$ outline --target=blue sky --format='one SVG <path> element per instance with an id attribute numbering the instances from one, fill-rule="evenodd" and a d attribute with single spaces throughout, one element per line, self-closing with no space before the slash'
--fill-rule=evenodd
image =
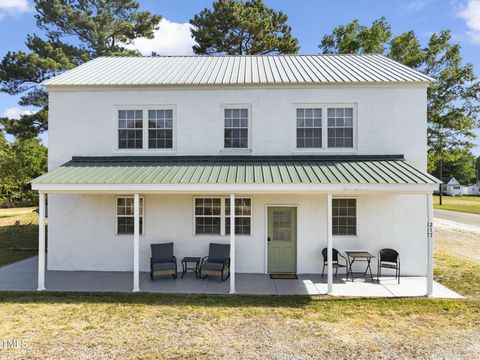
<path id="1" fill-rule="evenodd" d="M 323 35 L 330 32 L 336 25 L 344 24 L 356 18 L 366 25 L 384 15 L 391 25 L 394 34 L 414 29 L 422 42 L 426 42 L 431 34 L 442 29 L 451 29 L 456 42 L 461 44 L 465 61 L 473 64 L 477 74 L 480 76 L 480 0 L 335 0 L 265 0 L 267 5 L 287 14 L 294 34 L 300 41 L 300 54 L 314 54 L 319 52 L 318 46 Z M 152 51 L 165 55 L 190 54 L 192 42 L 189 36 L 188 20 L 203 8 L 211 5 L 212 1 L 194 0 L 140 0 L 141 8 L 163 15 L 164 19 L 154 41 L 139 40 L 134 46 L 140 49 L 143 53 L 148 54 Z M 1 58 L 7 51 L 25 50 L 24 42 L 27 34 L 38 32 L 35 24 L 32 0 L 0 0 L 0 54 Z M 18 98 L 0 93 L 0 115 L 5 113 L 14 116 L 29 109 L 20 109 L 17 104 Z M 480 140 L 476 139 L 477 147 L 474 152 L 480 155 Z M 45 143 L 48 137 L 43 136 Z"/>

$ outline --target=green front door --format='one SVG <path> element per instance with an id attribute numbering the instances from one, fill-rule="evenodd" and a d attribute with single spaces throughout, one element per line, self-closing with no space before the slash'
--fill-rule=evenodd
<path id="1" fill-rule="evenodd" d="M 268 230 L 267 234 L 268 254 L 268 273 L 296 273 L 296 208 L 292 207 L 268 207 Z"/>

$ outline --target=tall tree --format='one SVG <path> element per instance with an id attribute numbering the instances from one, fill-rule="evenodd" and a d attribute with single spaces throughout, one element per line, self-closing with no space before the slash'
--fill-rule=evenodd
<path id="1" fill-rule="evenodd" d="M 454 151 L 453 156 L 448 156 L 443 160 L 442 169 L 442 174 L 440 174 L 440 169 L 438 166 L 434 166 L 430 173 L 438 178 L 444 178 L 455 177 L 457 181 L 464 185 L 467 185 L 475 182 L 476 178 L 475 165 L 475 157 L 471 154 L 459 151 Z"/>
<path id="2" fill-rule="evenodd" d="M 241 55 L 292 54 L 298 52 L 298 41 L 291 33 L 291 27 L 287 25 L 288 16 L 280 11 L 276 11 L 266 6 L 262 0 L 217 0 L 212 4 L 212 9 L 206 8 L 189 21 L 193 26 L 191 33 L 197 44 L 193 46 L 194 53 L 210 55 L 214 54 Z"/>
<path id="3" fill-rule="evenodd" d="M 364 25 L 361 25 L 357 19 L 346 25 L 341 25 L 334 28 L 331 34 L 324 36 L 320 45 L 324 54 L 331 54 L 340 53 L 344 54 L 359 53 L 384 53 L 387 41 L 388 42 L 392 35 L 390 26 L 383 17 L 374 21 L 370 28 Z"/>
<path id="4" fill-rule="evenodd" d="M 422 72 L 437 80 L 428 88 L 428 149 L 429 169 L 432 173 L 441 174 L 441 163 L 444 161 L 451 164 L 456 163 L 461 159 L 470 158 L 475 136 L 473 130 L 480 125 L 478 115 L 480 111 L 480 83 L 475 75 L 472 64 L 463 64 L 460 46 L 451 42 L 451 33 L 447 30 L 432 34 L 426 47 L 422 47 L 415 33 L 411 31 L 392 37 L 390 26 L 383 17 L 373 22 L 371 27 L 359 25 L 358 20 L 354 20 L 349 24 L 335 28 L 331 34 L 324 36 L 319 47 L 323 53 L 375 53 L 384 55 Z M 472 166 L 470 161 L 467 166 Z"/>
<path id="5" fill-rule="evenodd" d="M 476 169 L 475 177 L 475 181 L 478 183 L 480 180 L 480 156 L 478 156 L 475 161 L 475 171 Z"/>
<path id="6" fill-rule="evenodd" d="M 17 140 L 12 143 L 4 142 L 0 144 L 0 200 L 3 202 L 13 203 L 18 202 L 32 202 L 37 196 L 36 192 L 31 190 L 29 182 L 34 178 L 44 173 L 47 169 L 47 149 L 36 137 L 31 139 Z"/>
<path id="7" fill-rule="evenodd" d="M 37 27 L 42 31 L 41 35 L 33 34 L 27 36 L 26 43 L 27 51 L 16 51 L 7 53 L 0 64 L 0 91 L 13 95 L 22 94 L 19 104 L 37 109 L 36 113 L 23 115 L 18 119 L 1 118 L 0 122 L 7 132 L 19 138 L 27 138 L 35 136 L 49 128 L 47 122 L 48 116 L 47 95 L 44 89 L 40 87 L 40 83 L 60 73 L 98 56 L 109 55 L 140 55 L 136 52 L 123 47 L 139 37 L 152 38 L 161 18 L 146 11 L 139 11 L 139 4 L 133 0 L 35 0 L 36 20 Z"/>

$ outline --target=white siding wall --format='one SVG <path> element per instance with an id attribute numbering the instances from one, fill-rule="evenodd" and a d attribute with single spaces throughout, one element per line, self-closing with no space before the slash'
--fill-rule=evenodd
<path id="1" fill-rule="evenodd" d="M 49 126 L 49 168 L 52 169 L 77 156 L 146 155 L 137 151 L 119 152 L 115 150 L 115 139 L 117 134 L 115 105 L 176 105 L 176 152 L 172 155 L 220 155 L 223 147 L 223 125 L 221 106 L 226 104 L 249 105 L 251 109 L 252 155 L 287 155 L 298 154 L 295 145 L 295 104 L 357 104 L 357 147 L 354 151 L 340 152 L 318 152 L 322 154 L 404 154 L 407 160 L 421 170 L 426 170 L 426 87 L 417 85 L 396 86 L 328 86 L 312 88 L 230 89 L 192 89 L 162 90 L 158 89 L 87 91 L 55 91 L 50 93 Z M 95 196 L 49 195 L 49 210 L 48 268 L 54 270 L 132 270 L 133 241 L 131 236 L 115 236 L 115 198 L 111 195 Z M 354 238 L 334 238 L 334 245 L 338 250 L 352 249 L 367 250 L 377 253 L 381 247 L 397 248 L 402 256 L 402 274 L 425 275 L 425 196 L 363 196 L 359 198 L 359 236 Z M 321 273 L 321 249 L 326 246 L 326 197 L 322 195 L 294 196 L 254 196 L 253 236 L 237 238 L 237 268 L 239 272 L 263 273 L 265 269 L 265 204 L 298 204 L 298 273 Z M 140 238 L 141 270 L 148 270 L 150 242 L 175 241 L 176 256 L 179 260 L 186 255 L 206 255 L 209 241 L 228 241 L 227 237 L 193 236 L 192 195 L 146 195 L 145 235 Z M 158 155 L 163 153 L 152 151 L 148 155 Z"/>
<path id="2" fill-rule="evenodd" d="M 131 271 L 133 264 L 133 235 L 115 235 L 115 195 L 49 195 L 49 206 L 48 270 L 92 270 Z M 376 255 L 381 248 L 388 247 L 397 249 L 401 256 L 403 275 L 426 275 L 426 243 L 425 226 L 426 210 L 425 195 L 359 195 L 358 200 L 358 237 L 334 238 L 334 247 L 341 251 L 348 250 L 367 250 Z M 266 252 L 265 245 L 265 210 L 267 205 L 297 205 L 298 211 L 297 272 L 302 273 L 320 273 L 322 260 L 321 251 L 326 245 L 326 195 L 253 195 L 253 236 L 237 236 L 237 272 L 264 273 Z M 193 236 L 193 195 L 145 195 L 145 235 L 140 237 L 140 269 L 148 272 L 150 252 L 149 243 L 175 241 L 175 255 L 179 262 L 185 256 L 206 256 L 209 242 L 228 242 L 228 236 Z"/>
<path id="3" fill-rule="evenodd" d="M 223 125 L 221 105 L 230 104 L 245 104 L 251 106 L 252 155 L 289 155 L 297 153 L 295 138 L 295 104 L 356 104 L 358 111 L 358 147 L 355 151 L 347 150 L 346 154 L 404 154 L 409 162 L 422 170 L 426 170 L 426 87 L 422 85 L 391 86 L 328 86 L 307 88 L 233 89 L 163 89 L 59 91 L 50 91 L 49 126 L 49 169 L 54 168 L 71 159 L 73 155 L 94 156 L 129 155 L 142 154 L 138 151 L 119 152 L 115 150 L 115 138 L 117 134 L 115 105 L 175 105 L 177 113 L 176 140 L 177 155 L 219 155 L 223 146 Z M 342 154 L 341 150 L 333 150 L 326 154 Z M 163 153 L 154 151 L 147 154 L 156 155 Z"/>

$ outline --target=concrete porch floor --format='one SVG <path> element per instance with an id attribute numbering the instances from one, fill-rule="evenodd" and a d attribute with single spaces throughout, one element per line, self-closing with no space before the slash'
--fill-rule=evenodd
<path id="1" fill-rule="evenodd" d="M 65 271 L 46 271 L 46 285 L 47 291 L 89 292 L 130 292 L 132 288 L 132 272 Z M 266 274 L 250 274 L 236 273 L 236 290 L 238 294 L 253 295 L 325 295 L 327 291 L 326 275 L 323 279 L 320 274 L 301 274 L 297 280 L 273 280 Z M 426 287 L 426 277 L 402 277 L 400 285 L 391 277 L 384 277 L 379 283 L 359 278 L 352 282 L 346 282 L 344 276 L 338 276 L 334 281 L 333 291 L 335 296 L 384 297 L 415 297 L 424 296 Z M 149 293 L 228 294 L 229 290 L 229 281 L 222 282 L 217 278 L 196 279 L 194 273 L 188 273 L 184 279 L 180 279 L 180 272 L 177 281 L 170 277 L 160 278 L 152 282 L 148 273 L 141 272 L 140 277 L 140 291 Z M 15 263 L 0 268 L 0 291 L 35 291 L 37 287 L 37 256 Z M 461 298 L 463 297 L 438 283 L 434 281 L 433 298 Z"/>

